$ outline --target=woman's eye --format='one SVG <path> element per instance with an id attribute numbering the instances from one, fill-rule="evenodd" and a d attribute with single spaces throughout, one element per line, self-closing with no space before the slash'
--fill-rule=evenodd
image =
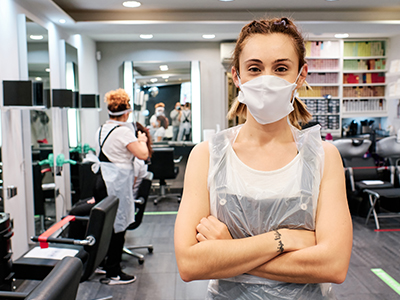
<path id="1" fill-rule="evenodd" d="M 249 72 L 260 72 L 260 69 L 257 67 L 251 67 L 247 70 L 249 70 Z"/>
<path id="2" fill-rule="evenodd" d="M 286 67 L 282 66 L 277 68 L 276 67 L 276 72 L 282 73 L 287 71 L 288 69 Z"/>

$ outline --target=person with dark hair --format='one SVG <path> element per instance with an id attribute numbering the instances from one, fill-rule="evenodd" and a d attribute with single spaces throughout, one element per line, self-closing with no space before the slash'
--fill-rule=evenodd
<path id="1" fill-rule="evenodd" d="M 100 201 L 108 195 L 113 195 L 118 197 L 119 203 L 112 236 L 104 267 L 107 280 L 103 281 L 109 285 L 126 284 L 135 281 L 136 277 L 124 273 L 121 269 L 120 262 L 121 262 L 126 229 L 135 219 L 135 207 L 132 189 L 134 182 L 134 177 L 133 160 L 136 158 L 143 160 L 147 159 L 149 155 L 149 151 L 147 145 L 147 137 L 145 133 L 139 132 L 137 136 L 134 127 L 132 123 L 127 121 L 132 110 L 129 103 L 129 95 L 122 89 L 108 92 L 105 96 L 105 101 L 107 105 L 110 119 L 100 127 L 96 134 L 98 144 L 96 147 L 96 152 L 100 161 L 100 169 L 97 174 L 95 196 L 96 203 Z"/>
<path id="2" fill-rule="evenodd" d="M 136 129 L 137 134 L 142 133 L 146 134 L 147 140 L 147 146 L 149 154 L 149 155 L 146 161 L 136 158 L 134 160 L 134 178 L 133 193 L 133 197 L 136 199 L 139 188 L 140 185 L 143 179 L 147 176 L 148 170 L 148 166 L 146 162 L 151 158 L 153 152 L 152 145 L 151 137 L 148 130 L 143 125 L 138 122 L 136 122 Z"/>
<path id="3" fill-rule="evenodd" d="M 346 198 L 344 174 L 340 154 L 333 144 L 321 141 L 319 124 L 301 131 L 299 122 L 306 123 L 311 117 L 302 101 L 296 97 L 296 92 L 305 82 L 307 74 L 304 40 L 293 21 L 287 18 L 270 19 L 253 21 L 243 27 L 236 44 L 233 56 L 232 74 L 235 85 L 240 88 L 239 96 L 227 115 L 231 117 L 241 115 L 247 119 L 244 124 L 217 133 L 209 140 L 198 144 L 191 152 L 186 169 L 183 193 L 175 226 L 175 252 L 180 276 L 185 281 L 210 279 L 206 299 L 336 299 L 330 283 L 342 283 L 345 279 L 349 265 L 352 245 L 352 224 Z"/>
<path id="4" fill-rule="evenodd" d="M 166 129 L 168 129 L 169 123 L 168 119 L 164 116 L 162 115 L 158 115 L 160 116 L 157 116 L 156 128 L 153 138 L 154 136 L 154 142 L 161 142 L 163 139 L 164 138 Z"/>

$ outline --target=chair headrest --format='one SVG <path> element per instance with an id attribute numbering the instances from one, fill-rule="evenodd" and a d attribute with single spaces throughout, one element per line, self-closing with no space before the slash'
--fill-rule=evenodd
<path id="1" fill-rule="evenodd" d="M 347 139 L 339 139 L 332 142 L 336 146 L 340 153 L 342 157 L 362 157 L 368 150 L 372 142 L 369 140 Z"/>
<path id="2" fill-rule="evenodd" d="M 396 136 L 390 136 L 377 141 L 376 146 L 376 152 L 379 156 L 384 157 L 399 157 L 400 155 L 400 143 L 397 142 L 397 140 Z"/>

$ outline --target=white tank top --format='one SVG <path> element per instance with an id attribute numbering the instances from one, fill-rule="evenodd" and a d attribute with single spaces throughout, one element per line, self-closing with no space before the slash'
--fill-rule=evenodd
<path id="1" fill-rule="evenodd" d="M 242 191 L 239 184 L 232 184 L 227 187 L 229 193 L 242 195 L 248 197 L 262 193 L 262 197 L 265 198 L 277 197 L 279 198 L 291 196 L 299 196 L 300 182 L 300 176 L 296 176 L 301 173 L 301 160 L 299 155 L 296 155 L 294 159 L 287 165 L 277 170 L 271 171 L 261 171 L 253 169 L 248 166 L 241 161 L 233 149 L 233 147 L 228 147 L 226 155 L 227 155 L 227 162 L 226 166 L 227 172 L 227 182 L 235 182 L 236 174 L 240 174 L 240 178 L 246 189 Z M 287 182 L 290 177 L 293 184 L 291 191 L 287 191 Z"/>

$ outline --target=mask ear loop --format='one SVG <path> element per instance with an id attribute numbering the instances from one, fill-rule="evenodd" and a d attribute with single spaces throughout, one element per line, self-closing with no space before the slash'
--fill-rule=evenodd
<path id="1" fill-rule="evenodd" d="M 304 65 L 303 65 L 300 70 L 298 74 L 294 83 L 295 84 L 297 85 L 297 82 L 302 72 Z M 294 91 L 293 97 L 291 103 L 292 105 L 294 102 L 294 100 L 296 96 L 297 90 L 296 88 Z"/>
<path id="2" fill-rule="evenodd" d="M 239 84 L 239 88 L 240 88 L 242 84 L 241 85 L 241 81 L 239 73 L 238 72 L 236 73 L 238 78 Z"/>

